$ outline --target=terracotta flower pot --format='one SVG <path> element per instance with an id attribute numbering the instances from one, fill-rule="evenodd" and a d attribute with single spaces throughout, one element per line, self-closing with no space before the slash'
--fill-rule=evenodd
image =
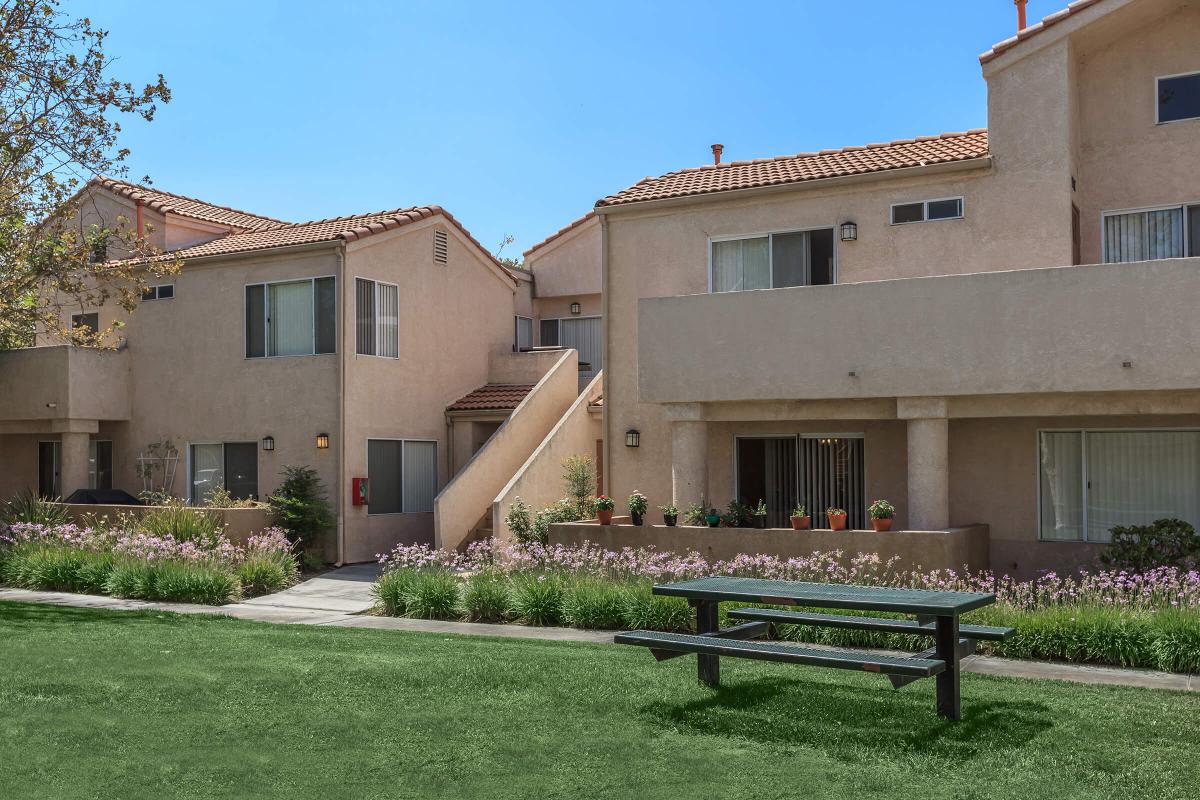
<path id="1" fill-rule="evenodd" d="M 613 513 L 614 513 L 612 509 L 599 509 L 597 512 L 598 520 L 601 525 L 609 525 L 612 523 Z"/>
<path id="2" fill-rule="evenodd" d="M 890 531 L 892 526 L 893 520 L 892 518 L 881 518 L 877 519 L 873 518 L 872 521 L 873 528 L 875 532 L 883 532 Z"/>
<path id="3" fill-rule="evenodd" d="M 810 528 L 811 520 L 811 516 L 791 516 L 790 519 L 793 530 L 807 530 Z"/>
<path id="4" fill-rule="evenodd" d="M 835 531 L 845 530 L 847 525 L 847 514 L 834 514 L 832 515 L 827 515 L 831 529 Z"/>

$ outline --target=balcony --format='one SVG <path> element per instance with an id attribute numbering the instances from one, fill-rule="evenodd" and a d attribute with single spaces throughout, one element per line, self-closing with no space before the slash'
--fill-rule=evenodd
<path id="1" fill-rule="evenodd" d="M 640 399 L 644 402 L 671 403 L 802 400 L 1200 389 L 1200 310 L 1200 258 L 1010 271 L 770 290 L 643 299 L 639 303 L 638 351 Z"/>
<path id="2" fill-rule="evenodd" d="M 130 418 L 129 364 L 127 352 L 94 350 L 63 345 L 0 351 L 0 422 L 15 423 L 66 420 L 122 420 Z"/>

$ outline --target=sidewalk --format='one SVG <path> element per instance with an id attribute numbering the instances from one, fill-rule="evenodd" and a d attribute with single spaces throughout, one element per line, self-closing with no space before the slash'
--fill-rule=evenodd
<path id="1" fill-rule="evenodd" d="M 543 628 L 517 625 L 452 622 L 363 615 L 375 602 L 370 590 L 378 574 L 378 564 L 347 566 L 309 580 L 281 592 L 223 606 L 138 601 L 101 596 L 0 588 L 0 600 L 126 611 L 153 610 L 187 614 L 223 615 L 268 623 L 313 625 L 435 633 L 597 643 L 612 643 L 613 632 L 591 631 L 559 627 Z M 1112 685 L 1183 691 L 1200 691 L 1200 676 L 1135 669 L 1018 660 L 986 656 L 972 656 L 963 661 L 963 671 L 993 676 L 1058 680 L 1097 685 Z"/>

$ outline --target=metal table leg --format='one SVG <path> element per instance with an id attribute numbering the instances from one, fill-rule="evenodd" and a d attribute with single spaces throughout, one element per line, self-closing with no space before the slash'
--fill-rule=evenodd
<path id="1" fill-rule="evenodd" d="M 960 681 L 958 647 L 958 637 L 959 622 L 957 616 L 937 616 L 935 626 L 935 646 L 937 657 L 945 662 L 946 666 L 945 670 L 936 676 L 937 712 L 940 716 L 956 721 L 961 718 L 960 705 Z"/>

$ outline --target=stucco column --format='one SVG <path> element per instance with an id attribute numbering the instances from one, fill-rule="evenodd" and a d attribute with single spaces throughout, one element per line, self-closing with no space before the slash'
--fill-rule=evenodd
<path id="1" fill-rule="evenodd" d="M 666 408 L 666 417 L 670 419 L 672 442 L 672 503 L 683 510 L 692 503 L 709 503 L 707 496 L 708 478 L 708 431 L 701 407 L 695 404 L 677 404 Z"/>
<path id="2" fill-rule="evenodd" d="M 61 445 L 60 488 L 63 499 L 70 496 L 76 490 L 89 488 L 89 470 L 90 436 L 84 432 L 64 432 L 60 433 Z"/>
<path id="3" fill-rule="evenodd" d="M 907 419 L 907 452 L 908 528 L 915 530 L 939 530 L 949 527 L 949 487 L 948 422 L 945 398 L 917 398 L 898 400 L 898 416 Z"/>

